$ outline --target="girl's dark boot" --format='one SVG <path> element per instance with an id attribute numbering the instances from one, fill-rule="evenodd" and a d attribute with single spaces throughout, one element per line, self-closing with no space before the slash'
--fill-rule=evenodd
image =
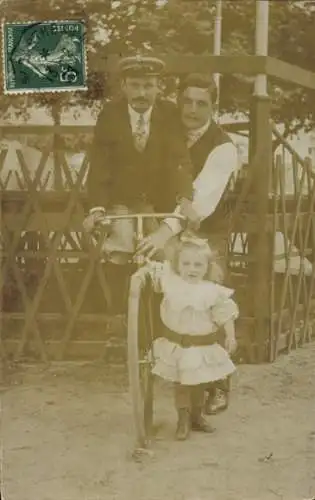
<path id="1" fill-rule="evenodd" d="M 206 433 L 210 433 L 214 432 L 214 429 L 207 421 L 203 416 L 204 400 L 204 387 L 202 385 L 191 387 L 191 396 L 190 394 L 191 402 L 191 429 L 195 431 L 205 432 Z"/>

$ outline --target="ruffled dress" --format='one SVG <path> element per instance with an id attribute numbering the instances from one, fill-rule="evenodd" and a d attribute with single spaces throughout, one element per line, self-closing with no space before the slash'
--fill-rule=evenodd
<path id="1" fill-rule="evenodd" d="M 162 322 L 170 329 L 180 334 L 197 335 L 206 335 L 217 332 L 220 327 L 229 320 L 235 320 L 238 315 L 238 309 L 236 304 L 231 298 L 234 292 L 233 290 L 209 281 L 204 281 L 194 284 L 188 283 L 172 271 L 170 266 L 166 263 L 159 270 L 159 286 L 163 296 L 160 312 Z M 197 385 L 222 379 L 231 374 L 235 371 L 235 367 L 226 350 L 217 343 L 211 345 L 201 346 L 183 347 L 163 337 L 154 340 L 152 351 L 154 362 L 152 372 L 162 378 L 167 380 L 185 385 Z M 155 274 L 155 283 L 157 283 Z"/>

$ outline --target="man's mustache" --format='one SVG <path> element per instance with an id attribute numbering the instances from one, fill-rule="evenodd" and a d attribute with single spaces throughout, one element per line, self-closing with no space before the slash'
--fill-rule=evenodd
<path id="1" fill-rule="evenodd" d="M 148 101 L 147 99 L 143 98 L 134 98 L 133 101 L 135 103 L 139 103 L 139 104 L 143 103 L 147 103 Z"/>

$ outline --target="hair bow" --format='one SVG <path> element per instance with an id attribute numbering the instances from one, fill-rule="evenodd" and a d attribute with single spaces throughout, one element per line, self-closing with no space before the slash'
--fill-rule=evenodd
<path id="1" fill-rule="evenodd" d="M 186 235 L 188 236 L 183 235 L 180 237 L 180 241 L 184 243 L 191 243 L 200 247 L 205 247 L 209 248 L 208 241 L 209 240 L 205 239 L 191 235 Z"/>

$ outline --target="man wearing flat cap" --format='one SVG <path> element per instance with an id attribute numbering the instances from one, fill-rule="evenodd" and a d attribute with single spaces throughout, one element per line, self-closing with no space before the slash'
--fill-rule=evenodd
<path id="1" fill-rule="evenodd" d="M 121 81 L 122 98 L 105 104 L 97 120 L 91 154 L 87 186 L 90 211 L 84 226 L 89 230 L 107 213 L 123 214 L 135 212 L 172 212 L 180 199 L 188 203 L 192 196 L 192 185 L 191 164 L 177 108 L 173 103 L 158 98 L 160 78 L 165 64 L 157 58 L 136 56 L 122 59 L 119 65 Z M 107 273 L 111 289 L 114 308 L 113 313 L 121 313 L 124 309 L 122 299 L 126 294 L 127 277 L 131 274 L 130 258 L 134 252 L 134 230 L 132 221 L 124 219 L 114 222 L 104 244 L 104 250 L 108 256 Z M 159 226 L 156 221 L 150 221 L 145 229 L 146 236 L 139 251 L 150 256 L 163 247 L 168 240 L 181 229 L 171 219 L 163 221 Z"/>

